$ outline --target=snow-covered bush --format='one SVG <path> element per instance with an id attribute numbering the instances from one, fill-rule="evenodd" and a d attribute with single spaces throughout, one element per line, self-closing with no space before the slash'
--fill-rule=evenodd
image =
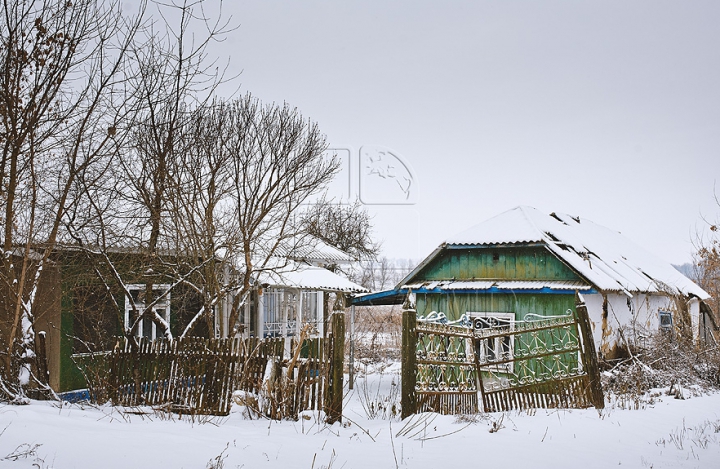
<path id="1" fill-rule="evenodd" d="M 611 367 L 607 366 L 603 374 L 603 387 L 609 398 L 621 407 L 640 408 L 654 401 L 654 393 L 659 389 L 678 398 L 685 398 L 687 392 L 700 392 L 720 389 L 720 350 L 717 346 L 693 342 L 680 336 L 669 333 L 657 333 L 644 342 L 628 350 L 629 357 Z"/>

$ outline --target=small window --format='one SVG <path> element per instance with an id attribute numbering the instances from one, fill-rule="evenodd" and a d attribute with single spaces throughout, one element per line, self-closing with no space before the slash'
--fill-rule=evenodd
<path id="1" fill-rule="evenodd" d="M 307 324 L 311 325 L 315 333 L 319 333 L 322 329 L 323 313 L 322 309 L 323 301 L 323 293 L 318 291 L 303 291 L 301 300 L 302 308 L 302 321 L 303 325 Z"/>
<path id="2" fill-rule="evenodd" d="M 672 330 L 673 324 L 672 316 L 671 312 L 665 311 L 659 311 L 660 330 L 664 331 L 668 331 Z"/>
<path id="3" fill-rule="evenodd" d="M 124 323 L 126 328 L 129 328 L 135 320 L 135 314 L 143 314 L 146 308 L 145 301 L 145 285 L 138 284 L 126 286 L 131 297 L 125 299 L 125 314 Z M 169 285 L 153 285 L 153 299 L 156 300 L 153 309 L 165 321 L 169 324 L 170 320 L 170 298 Z M 145 317 L 139 323 L 136 333 L 136 337 L 144 337 L 151 340 L 157 339 L 163 333 L 162 328 L 157 326 L 151 318 Z"/>
<path id="4" fill-rule="evenodd" d="M 263 337 L 281 337 L 282 335 L 285 318 L 283 312 L 283 307 L 284 289 L 267 288 L 262 294 L 263 300 L 263 322 L 264 330 L 261 332 Z"/>
<path id="5" fill-rule="evenodd" d="M 511 333 L 514 329 L 514 325 L 515 313 L 487 312 L 468 312 L 467 314 L 471 319 L 475 330 L 479 330 L 492 329 L 497 332 L 508 332 L 508 335 L 479 340 L 476 344 L 480 363 L 489 364 L 496 362 L 505 362 L 497 365 L 497 371 L 506 372 L 512 372 L 513 368 L 514 346 L 514 337 Z"/>

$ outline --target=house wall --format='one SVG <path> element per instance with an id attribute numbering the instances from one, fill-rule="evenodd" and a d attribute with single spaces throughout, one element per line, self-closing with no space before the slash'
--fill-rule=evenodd
<path id="1" fill-rule="evenodd" d="M 85 378 L 72 358 L 74 354 L 112 350 L 118 336 L 122 335 L 126 298 L 123 290 L 112 280 L 107 287 L 98 276 L 94 269 L 89 267 L 87 256 L 82 253 L 71 251 L 58 254 L 57 261 L 62 267 L 54 281 L 58 291 L 57 342 L 48 353 L 57 364 L 57 372 L 51 375 L 55 391 L 62 392 L 86 387 Z M 172 290 L 170 308 L 170 327 L 174 336 L 180 335 L 202 305 L 194 289 L 181 285 Z M 127 254 L 112 260 L 127 284 L 141 284 L 146 280 L 137 266 L 141 265 L 139 256 Z M 208 337 L 209 331 L 206 319 L 195 321 L 191 336 Z M 104 278 L 113 279 L 106 272 Z"/>
<path id="2" fill-rule="evenodd" d="M 573 294 L 534 294 L 530 293 L 510 294 L 495 294 L 467 293 L 445 294 L 416 294 L 416 305 L 418 314 L 425 316 L 433 311 L 442 312 L 446 314 L 449 320 L 458 320 L 465 312 L 508 312 L 515 313 L 515 320 L 522 320 L 528 312 L 544 316 L 561 315 L 565 314 L 568 310 L 575 312 L 575 299 Z"/>
<path id="3" fill-rule="evenodd" d="M 543 246 L 533 246 L 525 247 L 509 246 L 466 249 L 447 249 L 413 278 L 413 282 L 428 280 L 512 279 L 527 280 L 580 280 L 578 275 L 561 262 Z M 542 315 L 563 315 L 568 310 L 575 311 L 574 295 L 565 293 L 551 294 L 541 294 L 525 291 L 516 293 L 497 293 L 469 292 L 418 294 L 416 300 L 418 314 L 426 315 L 433 311 L 445 313 L 450 320 L 458 320 L 465 312 L 514 312 L 517 320 L 522 320 L 527 313 Z"/>
<path id="4" fill-rule="evenodd" d="M 555 257 L 552 253 L 542 246 L 532 246 L 530 247 L 501 247 L 466 249 L 449 249 L 444 251 L 433 261 L 416 275 L 413 280 L 484 279 L 553 280 L 580 280 L 579 276 Z"/>
<path id="5" fill-rule="evenodd" d="M 609 292 L 583 295 L 587 306 L 596 346 L 602 355 L 608 358 L 614 358 L 620 354 L 625 341 L 629 342 L 646 340 L 650 335 L 660 330 L 659 311 L 667 311 L 673 314 L 673 324 L 677 325 L 680 321 L 676 304 L 673 298 L 664 294 L 646 294 L 636 293 L 631 299 L 626 294 Z M 686 303 L 691 320 L 694 338 L 703 332 L 699 330 L 700 302 L 696 299 L 692 299 Z"/>
<path id="6" fill-rule="evenodd" d="M 705 336 L 705 331 L 703 330 L 705 325 L 701 321 L 700 304 L 700 300 L 697 298 L 693 298 L 687 303 L 688 307 L 688 311 L 691 317 L 693 334 L 699 339 Z"/>
<path id="7" fill-rule="evenodd" d="M 412 278 L 412 282 L 421 282 L 425 280 L 469 280 L 473 279 L 512 280 L 552 280 L 583 281 L 580 277 L 543 246 L 495 246 L 463 249 L 445 249 L 432 261 Z M 624 341 L 643 340 L 660 329 L 659 311 L 670 311 L 673 315 L 673 324 L 679 324 L 677 306 L 673 298 L 665 294 L 636 294 L 631 297 L 619 292 L 584 294 L 590 318 L 596 348 L 604 357 L 613 358 L 621 354 Z M 416 302 L 418 314 L 424 316 L 433 311 L 445 313 L 450 320 L 458 320 L 465 312 L 514 312 L 517 320 L 522 320 L 527 312 L 542 315 L 560 315 L 569 310 L 575 311 L 575 299 L 573 294 L 559 293 L 540 293 L 523 292 L 494 294 L 477 292 L 433 293 L 417 294 Z M 705 331 L 700 331 L 700 303 L 696 298 L 684 303 L 691 319 L 694 337 L 702 336 Z"/>
<path id="8" fill-rule="evenodd" d="M 42 331 L 46 332 L 46 350 L 48 369 L 50 377 L 50 386 L 54 389 L 58 389 L 60 373 L 60 357 L 59 353 L 61 336 L 60 319 L 61 290 L 59 281 L 60 275 L 60 269 L 55 265 L 46 265 L 43 270 L 34 307 L 35 325 L 36 334 Z"/>

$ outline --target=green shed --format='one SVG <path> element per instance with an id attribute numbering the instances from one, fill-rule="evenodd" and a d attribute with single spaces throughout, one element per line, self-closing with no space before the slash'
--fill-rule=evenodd
<path id="1" fill-rule="evenodd" d="M 415 293 L 418 318 L 443 313 L 449 321 L 458 321 L 464 316 L 481 319 L 477 324 L 519 321 L 540 316 L 559 316 L 575 310 L 575 291 L 582 293 L 587 304 L 595 341 L 601 354 L 610 357 L 618 352 L 618 331 L 623 330 L 627 336 L 650 333 L 684 321 L 691 325 L 695 336 L 706 339 L 717 332 L 716 321 L 704 302 L 710 296 L 669 264 L 628 240 L 619 233 L 579 217 L 553 213 L 547 215 L 531 207 L 517 207 L 447 239 L 391 290 L 356 296 L 352 304 L 364 306 L 402 303 L 409 291 Z"/>

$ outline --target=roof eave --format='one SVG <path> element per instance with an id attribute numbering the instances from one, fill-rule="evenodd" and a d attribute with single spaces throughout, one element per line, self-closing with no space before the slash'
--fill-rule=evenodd
<path id="1" fill-rule="evenodd" d="M 376 292 L 359 295 L 355 295 L 351 300 L 351 304 L 354 306 L 372 306 L 395 305 L 399 305 L 403 303 L 408 293 L 408 289 L 399 288 L 401 289 L 395 289 Z"/>

